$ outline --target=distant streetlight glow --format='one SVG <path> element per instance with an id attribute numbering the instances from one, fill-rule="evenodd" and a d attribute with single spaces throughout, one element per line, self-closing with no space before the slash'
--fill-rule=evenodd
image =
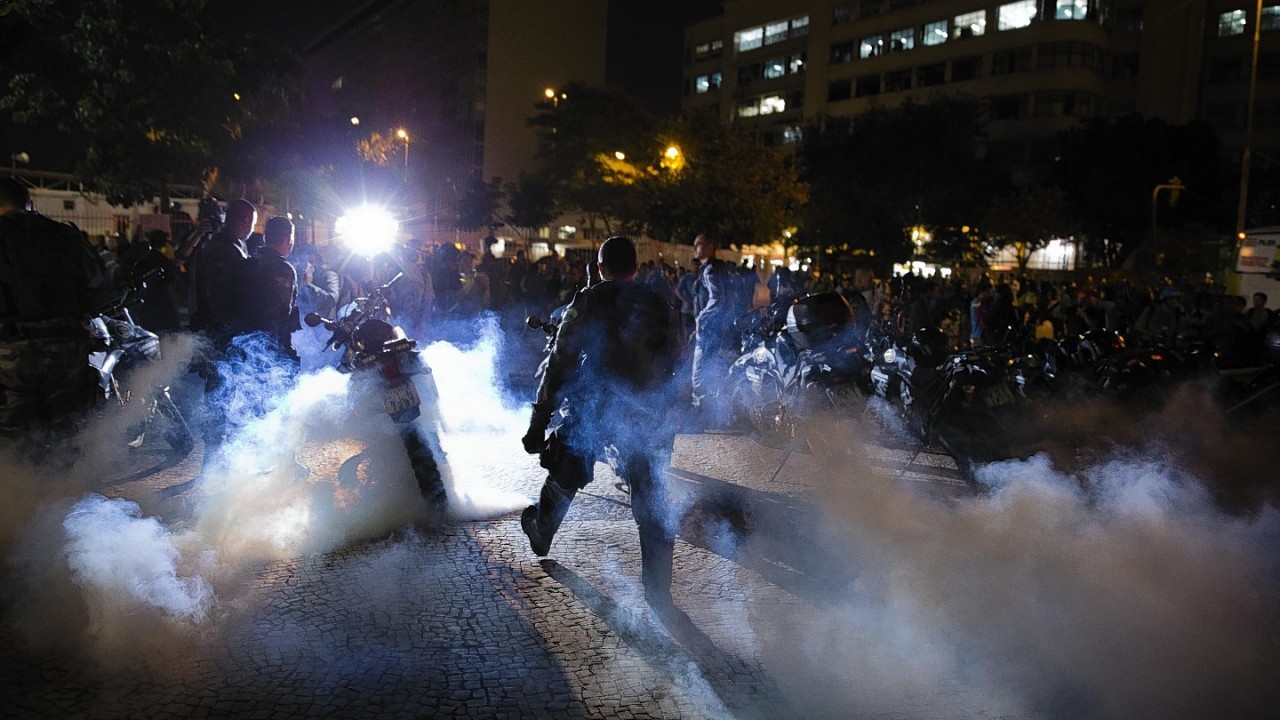
<path id="1" fill-rule="evenodd" d="M 407 173 L 408 166 L 409 142 L 409 133 L 403 128 L 396 129 L 396 136 L 400 139 L 404 141 L 404 166 Z"/>
<path id="2" fill-rule="evenodd" d="M 350 118 L 350 123 L 354 126 L 358 126 L 360 123 L 360 118 L 355 116 L 354 116 Z"/>
<path id="3" fill-rule="evenodd" d="M 621 151 L 615 151 L 614 156 L 617 160 L 621 161 L 626 159 L 625 153 Z"/>

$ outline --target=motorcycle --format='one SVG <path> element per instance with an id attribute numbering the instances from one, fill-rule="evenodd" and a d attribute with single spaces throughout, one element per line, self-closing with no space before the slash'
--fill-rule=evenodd
<path id="1" fill-rule="evenodd" d="M 156 384 L 145 394 L 121 386 L 131 371 L 161 359 L 159 336 L 136 324 L 127 307 L 134 302 L 146 283 L 163 271 L 156 269 L 138 277 L 119 299 L 98 310 L 88 321 L 90 340 L 89 364 L 96 373 L 101 400 L 124 407 L 135 401 L 144 406 L 143 418 L 129 427 L 127 445 L 135 449 L 142 446 L 151 430 L 158 427 L 162 437 L 173 450 L 184 457 L 194 447 L 194 437 L 183 415 L 172 399 L 169 386 Z"/>
<path id="2" fill-rule="evenodd" d="M 813 422 L 826 412 L 849 416 L 860 415 L 864 409 L 869 387 L 869 364 L 866 345 L 859 336 L 851 307 L 838 292 L 822 292 L 799 297 L 787 307 L 785 323 L 781 327 L 763 328 L 756 346 L 748 349 L 731 365 L 728 376 L 732 412 L 747 422 L 762 440 L 770 442 L 801 440 L 811 452 L 832 452 L 840 450 L 838 440 L 824 432 L 822 423 Z"/>
<path id="3" fill-rule="evenodd" d="M 876 396 L 898 410 L 909 432 L 925 444 L 937 443 L 957 460 L 970 475 L 975 463 L 1009 458 L 1012 454 L 1005 441 L 1018 424 L 1019 411 L 1026 408 L 1020 399 L 1023 390 L 1013 369 L 1020 364 L 1008 352 L 991 349 L 951 352 L 944 335 L 938 330 L 921 329 L 908 342 L 891 344 L 881 353 L 870 373 Z"/>
<path id="4" fill-rule="evenodd" d="M 421 495 L 432 509 L 443 512 L 448 502 L 442 470 L 444 454 L 439 441 L 438 393 L 432 372 L 416 351 L 416 341 L 406 336 L 402 328 L 392 323 L 388 295 L 389 289 L 402 277 L 403 272 L 370 292 L 367 297 L 358 298 L 338 309 L 337 319 L 327 319 L 312 311 L 303 320 L 310 327 L 322 326 L 332 332 L 323 349 L 343 350 L 336 369 L 362 379 L 365 392 L 381 392 L 383 408 L 395 425 L 406 450 Z"/>

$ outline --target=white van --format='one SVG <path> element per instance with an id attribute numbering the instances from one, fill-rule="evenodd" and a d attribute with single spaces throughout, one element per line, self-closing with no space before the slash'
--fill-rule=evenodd
<path id="1" fill-rule="evenodd" d="M 1269 309 L 1280 309 L 1280 259 L 1277 255 L 1277 247 L 1280 243 L 1280 226 L 1270 226 L 1247 230 L 1239 246 L 1235 267 L 1228 278 L 1227 289 L 1229 294 L 1244 296 L 1249 303 L 1255 291 L 1267 294 Z"/>

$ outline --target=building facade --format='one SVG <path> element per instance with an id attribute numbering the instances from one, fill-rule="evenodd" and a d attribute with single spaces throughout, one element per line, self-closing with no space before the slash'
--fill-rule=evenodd
<path id="1" fill-rule="evenodd" d="M 1054 134 L 1091 117 L 1116 117 L 1135 112 L 1179 124 L 1200 119 L 1217 129 L 1226 151 L 1238 160 L 1245 141 L 1249 87 L 1257 87 L 1252 146 L 1265 154 L 1280 148 L 1280 4 L 1263 5 L 1257 83 L 1250 82 L 1254 4 L 1229 0 L 949 0 L 725 0 L 723 15 L 686 27 L 684 108 L 716 113 L 723 121 L 749 128 L 771 146 L 799 142 L 806 127 L 830 117 L 856 116 L 875 106 L 891 107 L 909 100 L 925 102 L 937 94 L 967 95 L 979 99 L 986 112 L 989 154 L 1017 163 L 1051 160 Z"/>

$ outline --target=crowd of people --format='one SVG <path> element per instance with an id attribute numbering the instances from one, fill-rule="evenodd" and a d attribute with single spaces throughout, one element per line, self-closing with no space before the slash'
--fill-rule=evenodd
<path id="1" fill-rule="evenodd" d="M 166 232 L 155 230 L 131 242 L 111 237 L 95 244 L 72 228 L 34 213 L 23 185 L 0 180 L 0 431 L 20 431 L 53 420 L 87 396 L 85 317 L 106 298 L 130 286 L 139 294 L 133 312 L 139 324 L 162 335 L 189 330 L 204 337 L 208 349 L 194 368 L 205 380 L 206 406 L 216 408 L 226 379 L 217 364 L 246 356 L 246 337 L 265 350 L 272 364 L 300 370 L 304 362 L 294 343 L 306 312 L 332 318 L 341 306 L 396 278 L 388 293 L 396 321 L 418 337 L 447 339 L 448 330 L 489 314 L 512 327 L 527 315 L 562 313 L 522 443 L 549 471 L 538 500 L 521 517 L 533 552 L 545 555 L 575 493 L 591 481 L 596 459 L 610 459 L 631 493 L 640 539 L 646 597 L 653 606 L 669 610 L 674 527 L 666 512 L 660 468 L 670 456 L 676 431 L 712 429 L 730 422 L 726 383 L 731 362 L 742 352 L 740 319 L 779 308 L 808 293 L 837 292 L 869 330 L 905 336 L 920 328 L 942 329 L 955 347 L 1003 345 L 1026 339 L 1059 339 L 1095 328 L 1114 329 L 1145 343 L 1176 343 L 1193 336 L 1212 342 L 1224 367 L 1265 361 L 1263 339 L 1278 323 L 1264 296 L 1232 297 L 1213 285 L 1165 281 L 1154 287 L 1126 279 L 1077 282 L 1037 279 L 1026 273 L 895 277 L 881 282 L 867 266 L 845 273 L 755 268 L 716 257 L 725 241 L 707 232 L 692 239 L 693 263 L 684 269 L 662 260 L 639 262 L 635 245 L 623 236 L 605 240 L 593 262 L 572 262 L 554 253 L 532 261 L 522 250 L 507 258 L 494 251 L 497 240 L 489 237 L 478 255 L 450 243 L 428 250 L 403 244 L 369 259 L 331 247 L 295 246 L 293 222 L 285 216 L 270 216 L 257 234 L 258 210 L 246 199 L 230 201 L 210 232 L 176 248 Z M 225 413 L 214 411 L 204 417 L 205 458 L 214 457 L 228 431 Z"/>

